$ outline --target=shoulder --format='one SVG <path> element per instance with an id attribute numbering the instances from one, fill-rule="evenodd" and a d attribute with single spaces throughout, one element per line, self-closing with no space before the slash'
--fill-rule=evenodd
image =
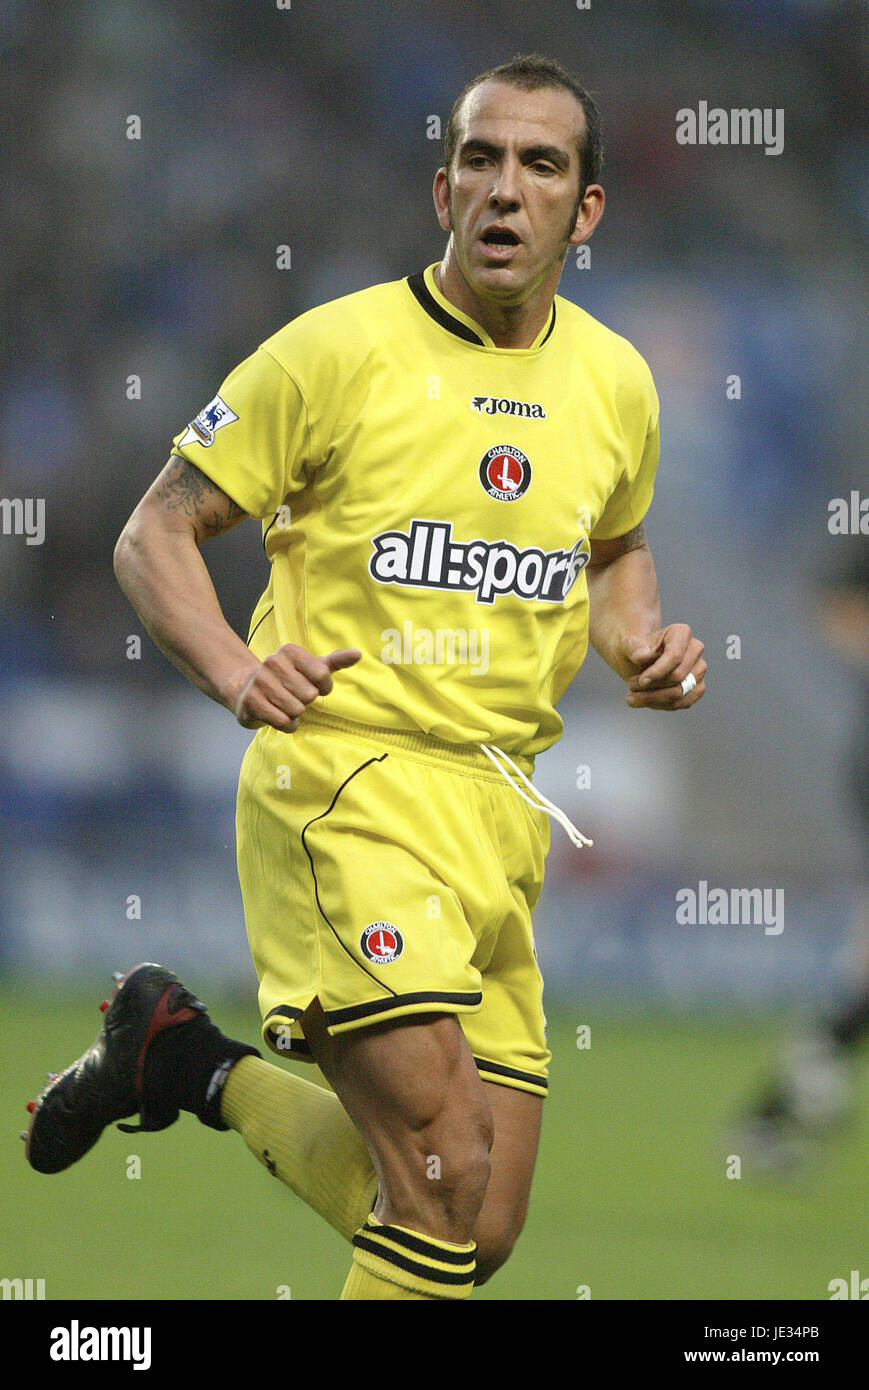
<path id="1" fill-rule="evenodd" d="M 631 342 L 570 300 L 557 294 L 555 302 L 558 321 L 573 340 L 572 346 L 581 360 L 594 364 L 597 372 L 608 377 L 617 396 L 632 403 L 644 403 L 658 405 L 652 373 L 647 361 Z"/>
<path id="2" fill-rule="evenodd" d="M 276 361 L 294 374 L 309 364 L 326 359 L 347 367 L 364 361 L 391 323 L 397 323 L 409 305 L 410 296 L 404 279 L 376 285 L 332 300 L 303 312 L 280 329 L 261 345 Z"/>

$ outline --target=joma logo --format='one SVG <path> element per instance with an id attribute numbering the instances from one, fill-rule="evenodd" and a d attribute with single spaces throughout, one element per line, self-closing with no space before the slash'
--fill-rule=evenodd
<path id="1" fill-rule="evenodd" d="M 530 403 L 503 398 L 495 398 L 479 395 L 471 399 L 471 409 L 478 413 L 484 413 L 491 416 L 498 414 L 503 414 L 534 419 L 546 419 L 546 413 L 542 405 L 538 403 Z"/>

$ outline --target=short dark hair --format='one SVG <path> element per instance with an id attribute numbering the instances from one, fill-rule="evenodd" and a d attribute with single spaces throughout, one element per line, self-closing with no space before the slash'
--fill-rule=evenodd
<path id="1" fill-rule="evenodd" d="M 506 82 L 527 91 L 549 88 L 559 88 L 569 91 L 583 108 L 586 130 L 584 140 L 579 148 L 580 164 L 580 198 L 588 185 L 599 181 L 604 161 L 600 113 L 592 97 L 561 64 L 540 54 L 527 55 L 518 55 L 508 62 L 479 74 L 466 84 L 454 103 L 447 124 L 444 140 L 444 153 L 445 165 L 448 172 L 458 143 L 458 119 L 464 99 L 482 83 L 491 80 Z"/>

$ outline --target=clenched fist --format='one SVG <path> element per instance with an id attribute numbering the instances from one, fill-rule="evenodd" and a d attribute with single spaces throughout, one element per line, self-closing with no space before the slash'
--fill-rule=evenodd
<path id="1" fill-rule="evenodd" d="M 621 652 L 623 668 L 629 691 L 627 702 L 630 706 L 669 710 L 686 709 L 695 704 L 704 694 L 707 663 L 702 657 L 704 646 L 686 624 L 672 624 L 645 637 L 636 636 L 623 639 Z M 682 695 L 681 684 L 690 673 L 694 676 L 696 684 L 686 695 Z"/>
<path id="2" fill-rule="evenodd" d="M 248 677 L 238 693 L 231 698 L 229 705 L 242 727 L 253 729 L 267 725 L 288 733 L 297 730 L 299 717 L 310 703 L 319 696 L 328 694 L 332 688 L 332 673 L 351 666 L 362 658 L 359 649 L 338 649 L 321 658 L 294 644 L 286 644 L 262 661 Z"/>

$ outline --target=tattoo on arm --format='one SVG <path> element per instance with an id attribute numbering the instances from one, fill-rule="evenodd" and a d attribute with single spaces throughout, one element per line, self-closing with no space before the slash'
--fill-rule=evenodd
<path id="1" fill-rule="evenodd" d="M 622 536 L 591 544 L 591 557 L 589 563 L 590 567 L 606 565 L 623 555 L 633 550 L 646 547 L 646 538 L 642 522 Z"/>
<path id="2" fill-rule="evenodd" d="M 646 543 L 643 523 L 642 522 L 628 532 L 614 540 L 615 552 L 614 558 L 631 550 L 643 547 Z"/>
<path id="3" fill-rule="evenodd" d="M 154 487 L 154 494 L 169 511 L 182 511 L 184 515 L 192 519 L 198 545 L 230 528 L 248 514 L 198 468 L 183 457 L 173 455 Z"/>

